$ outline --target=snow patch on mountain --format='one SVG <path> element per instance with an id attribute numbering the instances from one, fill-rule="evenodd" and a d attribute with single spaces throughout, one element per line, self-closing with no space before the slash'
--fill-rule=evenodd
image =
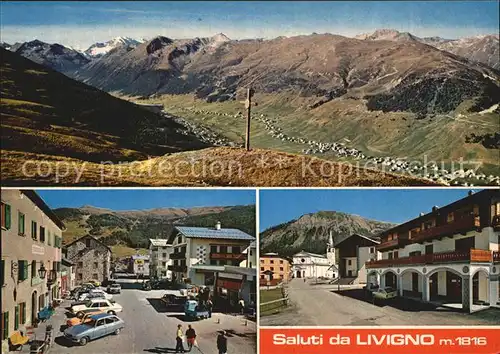
<path id="1" fill-rule="evenodd" d="M 144 39 L 138 40 L 128 37 L 121 37 L 121 36 L 112 39 L 109 41 L 103 43 L 99 42 L 92 45 L 86 50 L 85 49 L 84 53 L 87 57 L 93 59 L 99 58 L 105 55 L 116 48 L 123 46 L 129 46 L 134 47 L 144 42 Z"/>

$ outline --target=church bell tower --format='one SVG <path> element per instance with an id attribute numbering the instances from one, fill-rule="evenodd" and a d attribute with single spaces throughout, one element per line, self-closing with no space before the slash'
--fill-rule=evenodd
<path id="1" fill-rule="evenodd" d="M 327 244 L 327 258 L 329 261 L 330 265 L 336 264 L 336 260 L 335 251 L 333 240 L 333 234 L 331 230 L 330 231 L 329 236 L 329 240 Z"/>

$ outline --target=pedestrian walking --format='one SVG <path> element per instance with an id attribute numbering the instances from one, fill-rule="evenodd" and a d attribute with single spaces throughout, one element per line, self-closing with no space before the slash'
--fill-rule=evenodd
<path id="1" fill-rule="evenodd" d="M 207 302 L 208 317 L 211 318 L 212 316 L 213 304 L 211 300 L 209 298 Z"/>
<path id="2" fill-rule="evenodd" d="M 183 346 L 183 336 L 182 325 L 179 324 L 177 328 L 176 340 L 176 344 L 175 353 L 184 353 L 185 351 L 184 347 Z"/>
<path id="3" fill-rule="evenodd" d="M 188 329 L 186 331 L 186 335 L 188 347 L 188 351 L 191 351 L 193 346 L 197 346 L 196 343 L 196 333 L 194 329 L 193 329 L 191 325 L 188 325 Z"/>
<path id="4" fill-rule="evenodd" d="M 217 338 L 217 343 L 218 353 L 221 354 L 226 354 L 227 352 L 227 339 L 225 335 L 226 333 L 225 331 L 221 331 Z"/>
<path id="5" fill-rule="evenodd" d="M 244 300 L 242 299 L 240 299 L 238 303 L 239 303 L 239 308 L 240 312 L 239 310 L 240 314 L 244 315 L 242 314 L 244 314 L 245 304 Z"/>

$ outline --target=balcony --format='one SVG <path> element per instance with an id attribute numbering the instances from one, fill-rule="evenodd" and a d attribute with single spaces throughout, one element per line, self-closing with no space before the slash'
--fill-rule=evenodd
<path id="1" fill-rule="evenodd" d="M 394 239 L 390 241 L 387 241 L 383 242 L 376 246 L 377 251 L 383 252 L 381 251 L 386 251 L 398 248 L 403 247 L 403 245 L 400 245 L 400 239 L 398 238 L 399 239 Z"/>
<path id="2" fill-rule="evenodd" d="M 170 265 L 166 268 L 169 270 L 175 272 L 186 272 L 187 270 L 187 266 L 177 265 Z"/>
<path id="3" fill-rule="evenodd" d="M 231 253 L 210 253 L 210 258 L 216 260 L 218 259 L 223 260 L 237 260 L 242 261 L 246 259 L 246 255 L 244 254 L 239 253 L 235 254 Z"/>
<path id="4" fill-rule="evenodd" d="M 173 260 L 184 259 L 186 258 L 186 253 L 184 252 L 180 252 L 176 253 L 171 253 L 169 257 Z"/>
<path id="5" fill-rule="evenodd" d="M 493 254 L 493 262 L 496 263 L 500 263 L 500 251 L 494 251 Z"/>
<path id="6" fill-rule="evenodd" d="M 494 253 L 488 250 L 471 249 L 470 251 L 455 251 L 405 257 L 392 259 L 386 259 L 366 262 L 366 268 L 378 268 L 409 265 L 432 264 L 462 262 L 469 263 L 482 262 L 491 263 L 494 259 Z"/>
<path id="7" fill-rule="evenodd" d="M 420 243 L 431 240 L 437 238 L 446 237 L 452 236 L 459 233 L 467 232 L 480 227 L 480 221 L 479 217 L 470 215 L 466 217 L 459 219 L 449 224 L 441 225 L 424 230 L 421 231 L 412 236 L 411 241 L 416 243 Z"/>

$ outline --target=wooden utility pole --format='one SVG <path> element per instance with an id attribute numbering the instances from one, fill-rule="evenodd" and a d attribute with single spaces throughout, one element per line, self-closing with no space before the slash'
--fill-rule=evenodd
<path id="1" fill-rule="evenodd" d="M 254 90 L 252 88 L 248 88 L 247 91 L 247 97 L 245 101 L 244 100 L 245 107 L 247 110 L 247 116 L 246 121 L 247 119 L 246 130 L 245 149 L 250 152 L 250 139 L 251 119 L 251 110 L 252 102 L 251 100 L 254 94 Z M 253 105 L 257 106 L 257 103 L 253 103 Z"/>

